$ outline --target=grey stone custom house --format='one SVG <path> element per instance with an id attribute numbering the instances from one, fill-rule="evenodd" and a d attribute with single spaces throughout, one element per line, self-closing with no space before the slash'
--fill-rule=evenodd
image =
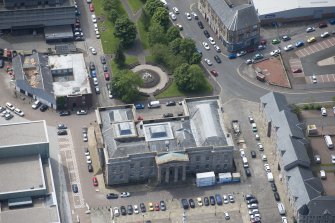
<path id="1" fill-rule="evenodd" d="M 184 116 L 149 120 L 136 120 L 136 115 L 134 105 L 129 105 L 113 107 L 105 107 L 97 109 L 97 119 L 100 127 L 104 148 L 102 148 L 104 157 L 104 173 L 107 185 L 112 185 L 141 182 L 164 183 L 176 182 L 185 180 L 187 176 L 193 176 L 199 172 L 215 171 L 217 173 L 234 171 L 233 154 L 234 147 L 231 137 L 226 137 L 227 133 L 224 128 L 223 119 L 219 97 L 212 97 L 186 99 L 183 103 Z"/>
<path id="2" fill-rule="evenodd" d="M 260 21 L 258 17 L 257 13 L 253 5 L 243 0 L 236 0 L 232 2 L 228 0 L 200 0 L 198 4 L 198 8 L 200 12 L 205 19 L 218 37 L 226 47 L 228 51 L 233 52 L 245 49 L 252 48 L 258 45 L 260 40 Z"/>

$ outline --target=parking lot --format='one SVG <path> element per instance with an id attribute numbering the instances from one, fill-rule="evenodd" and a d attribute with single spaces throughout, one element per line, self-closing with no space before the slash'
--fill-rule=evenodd
<path id="1" fill-rule="evenodd" d="M 299 58 L 307 56 L 323 50 L 334 46 L 335 44 L 335 37 L 333 37 L 320 41 L 316 42 L 295 52 L 296 54 Z"/>
<path id="2" fill-rule="evenodd" d="M 334 136 L 335 132 L 335 118 L 333 113 L 332 108 L 327 108 L 327 116 L 321 116 L 320 111 L 302 111 L 302 117 L 303 121 L 306 121 L 306 125 L 315 124 L 319 131 L 320 135 L 313 137 L 309 137 L 310 145 L 310 149 L 309 153 L 311 157 L 310 157 L 312 161 L 313 171 L 316 176 L 320 176 L 320 170 L 325 170 L 326 172 L 327 179 L 321 181 L 323 185 L 326 195 L 335 195 L 335 190 L 334 186 L 335 178 L 335 165 L 331 161 L 331 154 L 335 154 L 334 149 L 328 149 L 324 139 L 323 135 L 329 134 L 334 142 L 335 138 Z M 321 159 L 321 163 L 317 164 L 314 157 L 315 155 L 319 155 Z"/>
<path id="3" fill-rule="evenodd" d="M 168 113 L 172 113 L 174 117 L 176 117 L 184 112 L 183 107 L 179 102 L 180 101 L 175 101 L 176 103 L 176 105 L 172 106 L 166 106 L 166 103 L 170 100 L 165 99 L 163 100 L 159 100 L 160 104 L 160 107 L 154 108 L 148 108 L 148 105 L 149 101 L 147 102 L 142 102 L 142 106 L 143 104 L 145 108 L 143 109 L 136 109 L 137 116 L 141 116 L 144 120 L 157 119 L 163 118 L 163 115 Z"/>

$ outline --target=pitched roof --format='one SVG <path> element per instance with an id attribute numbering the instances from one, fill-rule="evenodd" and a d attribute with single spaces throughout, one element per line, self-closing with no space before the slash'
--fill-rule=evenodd
<path id="1" fill-rule="evenodd" d="M 335 196 L 320 196 L 311 200 L 307 205 L 308 206 L 302 206 L 299 211 L 299 214 L 303 215 L 318 216 L 328 215 L 335 216 Z"/>
<path id="2" fill-rule="evenodd" d="M 157 165 L 159 165 L 165 163 L 177 161 L 179 162 L 181 161 L 188 162 L 189 160 L 188 154 L 182 153 L 171 152 L 166 154 L 156 156 L 156 161 Z"/>
<path id="3" fill-rule="evenodd" d="M 225 1 L 223 0 L 208 0 L 208 3 L 225 26 L 230 30 L 235 31 L 239 30 L 258 24 L 260 22 L 255 9 L 253 5 L 249 4 L 244 4 L 236 6 L 229 7 Z"/>

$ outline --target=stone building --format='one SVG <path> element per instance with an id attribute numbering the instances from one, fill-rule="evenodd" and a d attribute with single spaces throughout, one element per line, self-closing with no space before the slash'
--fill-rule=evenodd
<path id="1" fill-rule="evenodd" d="M 136 113 L 133 105 L 120 106 L 114 107 L 105 107 L 97 109 L 97 119 L 102 135 L 104 148 L 100 148 L 103 152 L 105 183 L 109 185 L 143 182 L 151 181 L 161 183 L 166 183 L 184 181 L 187 176 L 195 176 L 196 173 L 201 172 L 214 171 L 218 173 L 225 172 L 231 172 L 235 170 L 233 158 L 233 152 L 234 148 L 232 138 L 228 136 L 223 123 L 223 117 L 221 113 L 221 105 L 218 97 L 208 97 L 204 98 L 199 98 L 187 99 L 183 102 L 184 116 L 147 120 L 136 120 Z"/>
<path id="2" fill-rule="evenodd" d="M 260 40 L 260 21 L 253 5 L 247 2 L 242 0 L 231 2 L 228 0 L 200 0 L 198 4 L 198 8 L 200 12 L 205 19 L 223 44 L 229 52 L 234 52 L 245 49 L 252 48 L 258 45 Z"/>

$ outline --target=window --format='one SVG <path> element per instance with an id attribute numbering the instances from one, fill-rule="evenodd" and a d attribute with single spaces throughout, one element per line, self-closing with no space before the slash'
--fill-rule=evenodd
<path id="1" fill-rule="evenodd" d="M 140 167 L 143 168 L 143 162 L 141 160 L 140 165 Z"/>
<path id="2" fill-rule="evenodd" d="M 209 164 L 206 164 L 205 168 L 208 169 L 209 169 Z"/>
<path id="3" fill-rule="evenodd" d="M 210 159 L 210 157 L 208 156 L 206 156 L 206 161 L 209 161 Z"/>
<path id="4" fill-rule="evenodd" d="M 220 164 L 216 165 L 216 169 L 220 169 L 220 165 L 218 165 Z"/>
<path id="5" fill-rule="evenodd" d="M 134 168 L 134 164 L 130 164 L 130 168 L 133 169 Z"/>
<path id="6" fill-rule="evenodd" d="M 190 169 L 190 167 L 188 166 L 186 166 L 186 171 L 189 171 Z"/>
<path id="7" fill-rule="evenodd" d="M 120 175 L 119 178 L 121 181 L 123 179 L 123 175 Z"/>
<path id="8" fill-rule="evenodd" d="M 200 166 L 199 168 L 199 165 L 196 165 L 196 170 L 199 170 Z"/>
<path id="9" fill-rule="evenodd" d="M 197 162 L 200 161 L 200 156 L 196 156 L 196 160 Z"/>

